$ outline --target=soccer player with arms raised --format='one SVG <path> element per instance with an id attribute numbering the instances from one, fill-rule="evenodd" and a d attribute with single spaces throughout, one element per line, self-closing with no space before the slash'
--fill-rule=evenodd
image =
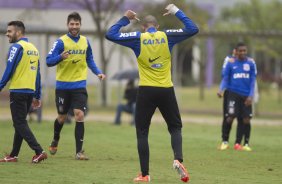
<path id="1" fill-rule="evenodd" d="M 128 25 L 131 20 L 138 19 L 135 12 L 128 10 L 120 20 L 109 29 L 106 35 L 106 38 L 118 44 L 131 48 L 134 52 L 137 58 L 140 79 L 137 97 L 135 121 L 136 125 L 137 143 L 141 169 L 141 173 L 133 180 L 136 182 L 150 182 L 149 167 L 149 151 L 148 136 L 151 119 L 157 107 L 159 109 L 167 124 L 169 132 L 171 136 L 171 143 L 174 155 L 173 168 L 177 170 L 180 175 L 182 181 L 187 182 L 189 181 L 189 175 L 183 164 L 182 143 L 182 123 L 175 95 L 173 84 L 171 78 L 171 52 L 174 45 L 196 34 L 199 30 L 192 20 L 187 17 L 182 11 L 173 4 L 170 4 L 165 8 L 167 12 L 163 16 L 173 14 L 182 22 L 185 27 L 181 29 L 174 29 L 162 31 L 158 31 L 159 26 L 155 17 L 151 15 L 145 16 L 142 26 L 145 32 L 144 33 L 138 32 L 123 33 L 119 32 L 122 27 Z"/>

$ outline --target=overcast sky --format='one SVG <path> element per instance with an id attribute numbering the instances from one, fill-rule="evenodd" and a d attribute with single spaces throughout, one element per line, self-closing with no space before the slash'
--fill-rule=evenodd
<path id="1" fill-rule="evenodd" d="M 217 16 L 222 8 L 225 7 L 230 7 L 237 3 L 243 2 L 248 3 L 246 2 L 250 2 L 250 0 L 184 0 L 189 3 L 191 2 L 195 2 L 194 3 L 202 6 L 204 5 L 207 5 L 212 6 L 214 10 L 213 9 L 214 15 L 216 15 Z M 143 2 L 147 1 L 150 2 L 154 1 L 155 2 L 161 2 L 165 0 L 142 0 Z M 260 0 L 263 2 L 268 2 L 273 0 Z M 170 1 L 173 3 L 173 0 Z M 137 0 L 133 0 L 131 1 L 135 1 Z M 281 1 L 282 3 L 282 0 L 278 0 Z"/>
<path id="2" fill-rule="evenodd" d="M 250 0 L 186 0 L 186 2 L 193 2 L 197 4 L 209 4 L 213 6 L 214 10 L 214 14 L 215 16 L 219 15 L 220 9 L 224 7 L 230 7 L 237 3 L 243 2 L 246 3 L 250 2 Z M 274 0 L 272 0 L 260 0 L 263 2 L 270 2 Z M 277 0 L 281 2 L 282 2 L 282 0 Z"/>

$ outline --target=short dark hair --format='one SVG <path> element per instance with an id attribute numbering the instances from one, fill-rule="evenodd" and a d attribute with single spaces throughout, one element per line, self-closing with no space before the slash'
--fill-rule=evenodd
<path id="1" fill-rule="evenodd" d="M 246 44 L 242 42 L 240 42 L 236 45 L 236 49 L 240 48 L 238 47 L 246 46 Z"/>
<path id="2" fill-rule="evenodd" d="M 14 26 L 19 29 L 22 33 L 23 34 L 25 34 L 25 27 L 23 22 L 21 21 L 11 21 L 6 25 L 10 26 Z"/>
<path id="3" fill-rule="evenodd" d="M 69 23 L 71 19 L 78 20 L 81 24 L 81 18 L 80 14 L 76 12 L 73 12 L 69 14 L 67 19 L 67 23 Z"/>

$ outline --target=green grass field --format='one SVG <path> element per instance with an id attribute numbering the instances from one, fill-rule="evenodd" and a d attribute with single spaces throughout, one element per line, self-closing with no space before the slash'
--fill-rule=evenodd
<path id="1" fill-rule="evenodd" d="M 74 140 L 74 124 L 64 126 L 57 154 L 54 156 L 49 155 L 48 159 L 42 163 L 38 164 L 30 164 L 33 153 L 26 143 L 23 143 L 18 163 L 0 163 L 0 183 L 11 184 L 36 184 L 40 183 L 57 184 L 69 184 L 73 183 L 78 184 L 120 184 L 133 183 L 132 179 L 139 171 L 139 164 L 136 146 L 135 128 L 125 124 L 119 127 L 111 125 L 108 123 L 93 123 L 89 122 L 86 126 L 84 149 L 91 160 L 87 161 L 80 161 L 74 160 L 74 153 L 75 149 Z M 185 163 L 191 175 L 191 184 L 241 184 L 245 183 L 252 184 L 266 183 L 277 184 L 281 184 L 282 166 L 282 138 L 281 134 L 282 130 L 282 126 L 253 126 L 252 131 L 251 144 L 254 152 L 239 152 L 232 149 L 222 152 L 215 149 L 220 142 L 220 127 L 215 125 L 201 125 L 189 123 L 184 123 L 183 136 L 183 146 Z M 165 124 L 155 124 L 153 123 L 150 130 L 150 172 L 152 183 L 161 184 L 169 184 L 182 183 L 176 173 L 172 168 L 172 154 L 169 135 Z M 34 123 L 29 124 L 40 143 L 46 150 L 51 140 L 53 124 L 52 122 L 44 122 L 41 124 Z M 2 154 L 10 151 L 12 145 L 13 129 L 11 122 L 0 122 L 0 150 Z M 233 142 L 235 137 L 233 128 L 230 141 Z"/>
<path id="2" fill-rule="evenodd" d="M 213 87 L 204 89 L 204 99 L 200 100 L 200 89 L 197 87 L 180 87 L 182 88 L 175 87 L 176 94 L 180 110 L 183 113 L 193 114 L 220 115 L 222 112 L 222 99 L 219 99 L 216 94 L 218 89 L 218 85 Z M 277 89 L 271 89 L 266 90 L 261 90 L 259 103 L 256 105 L 255 112 L 256 116 L 262 118 L 281 119 L 282 115 L 281 108 L 282 110 L 282 90 L 278 91 Z M 123 84 L 120 88 L 116 87 L 109 87 L 108 103 L 108 107 L 101 107 L 101 102 L 100 89 L 96 86 L 88 86 L 88 100 L 89 108 L 95 112 L 100 111 L 110 111 L 114 112 L 118 103 L 118 98 L 122 98 L 124 86 Z M 56 112 L 55 105 L 54 89 L 43 89 L 43 109 L 47 114 L 50 112 Z M 9 106 L 9 98 L 7 88 L 5 97 L 2 91 L 0 94 L 0 112 L 6 113 L 10 113 Z"/>

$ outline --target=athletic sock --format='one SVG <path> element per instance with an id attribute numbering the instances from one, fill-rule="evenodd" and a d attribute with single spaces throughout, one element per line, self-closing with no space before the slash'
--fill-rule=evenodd
<path id="1" fill-rule="evenodd" d="M 76 148 L 76 153 L 80 152 L 82 149 L 83 144 L 84 132 L 84 122 L 76 122 L 75 131 Z"/>
<path id="2" fill-rule="evenodd" d="M 178 160 L 181 164 L 183 162 L 182 145 L 182 136 L 181 129 L 177 129 L 177 128 L 172 130 L 170 129 L 169 131 L 171 135 L 171 144 L 174 154 L 174 160 Z"/>
<path id="3" fill-rule="evenodd" d="M 226 120 L 226 117 L 223 121 L 222 128 L 222 141 L 224 142 L 228 142 L 229 140 L 229 135 L 232 127 L 232 123 L 228 123 Z"/>
<path id="4" fill-rule="evenodd" d="M 141 129 L 137 128 L 136 130 L 137 134 L 137 143 L 139 158 L 141 168 L 142 176 L 150 175 L 149 174 L 149 150 L 148 137 L 149 129 Z"/>
<path id="5" fill-rule="evenodd" d="M 242 139 L 244 134 L 244 123 L 242 118 L 238 118 L 238 122 L 236 135 L 236 139 L 235 143 L 241 144 Z"/>
<path id="6" fill-rule="evenodd" d="M 244 145 L 249 144 L 249 140 L 250 136 L 251 126 L 249 122 L 248 124 L 244 124 L 244 128 L 245 132 L 244 135 L 245 133 Z"/>
<path id="7" fill-rule="evenodd" d="M 64 124 L 62 123 L 61 125 L 57 119 L 56 119 L 54 123 L 54 140 L 59 141 L 60 137 L 60 133 Z"/>

